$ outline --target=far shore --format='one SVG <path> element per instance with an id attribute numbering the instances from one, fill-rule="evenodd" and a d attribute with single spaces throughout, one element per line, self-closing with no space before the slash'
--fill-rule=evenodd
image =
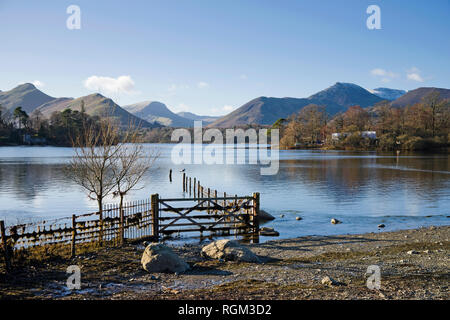
<path id="1" fill-rule="evenodd" d="M 304 145 L 302 146 L 285 148 L 281 148 L 278 150 L 307 150 L 330 151 L 343 151 L 366 152 L 372 152 L 393 153 L 400 152 L 400 154 L 409 153 L 425 153 L 434 154 L 432 153 L 446 154 L 450 153 L 450 147 L 446 146 L 433 148 L 429 148 L 421 150 L 383 150 L 376 148 L 341 148 L 330 146 L 309 146 Z M 20 144 L 8 143 L 6 144 L 0 144 L 0 148 L 3 147 L 52 147 L 69 148 L 73 147 L 69 145 L 53 144 Z M 166 141 L 158 142 L 151 141 L 143 142 L 143 144 L 171 144 L 175 145 L 179 142 Z M 210 144 L 210 142 L 203 142 L 203 144 Z"/>
<path id="2" fill-rule="evenodd" d="M 251 299 L 450 299 L 450 275 L 448 271 L 450 264 L 450 226 L 441 226 L 398 231 L 370 233 L 355 235 L 323 236 L 311 236 L 271 241 L 259 244 L 246 245 L 262 259 L 261 263 L 228 262 L 204 259 L 200 256 L 201 244 L 192 244 L 174 247 L 174 251 L 190 264 L 191 270 L 183 274 L 148 273 L 142 269 L 140 261 L 144 248 L 143 244 L 129 245 L 122 248 L 107 249 L 70 259 L 62 259 L 24 266 L 8 275 L 0 270 L 0 299 L 240 299 L 244 300 Z M 65 283 L 67 279 L 66 268 L 75 264 L 81 267 L 82 289 L 77 291 L 67 290 Z M 367 270 L 369 266 L 379 266 L 381 273 L 381 288 L 369 289 L 366 284 L 368 275 Z M 333 284 L 321 283 L 326 276 L 334 280 Z"/>

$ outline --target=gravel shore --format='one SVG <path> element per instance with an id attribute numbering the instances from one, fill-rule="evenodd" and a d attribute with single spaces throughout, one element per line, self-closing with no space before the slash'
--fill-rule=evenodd
<path id="1" fill-rule="evenodd" d="M 207 260 L 200 256 L 201 245 L 189 245 L 174 247 L 174 251 L 190 264 L 191 270 L 183 274 L 149 274 L 142 269 L 140 260 L 144 247 L 140 245 L 132 245 L 116 249 L 104 249 L 96 253 L 65 260 L 49 261 L 40 265 L 27 266 L 8 275 L 0 273 L 0 299 L 243 299 L 449 299 L 450 267 L 450 226 L 442 226 L 390 232 L 369 233 L 360 235 L 312 236 L 246 245 L 261 258 L 262 263 L 248 263 Z M 70 265 L 78 265 L 81 269 L 81 290 L 68 290 L 66 286 L 66 268 Z M 381 273 L 379 289 L 368 289 L 368 266 L 378 266 Z M 326 284 L 325 277 L 332 278 Z"/>

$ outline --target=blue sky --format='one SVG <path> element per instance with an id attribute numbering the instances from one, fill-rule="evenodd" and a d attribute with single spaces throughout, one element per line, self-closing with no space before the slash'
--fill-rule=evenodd
<path id="1" fill-rule="evenodd" d="M 175 111 L 189 111 L 201 114 L 225 114 L 258 96 L 293 97 L 306 97 L 339 81 L 356 83 L 366 88 L 386 87 L 410 90 L 422 86 L 450 87 L 450 18 L 450 0 L 420 1 L 392 0 L 340 0 L 305 1 L 227 0 L 96 1 L 73 0 L 69 1 L 32 1 L 0 0 L 0 90 L 8 90 L 20 83 L 38 81 L 41 90 L 53 96 L 79 97 L 94 92 L 96 88 L 122 105 L 147 100 L 159 100 Z M 370 30 L 366 27 L 367 7 L 373 3 L 381 8 L 381 30 Z M 81 10 L 81 30 L 66 29 L 67 6 L 77 4 Z"/>

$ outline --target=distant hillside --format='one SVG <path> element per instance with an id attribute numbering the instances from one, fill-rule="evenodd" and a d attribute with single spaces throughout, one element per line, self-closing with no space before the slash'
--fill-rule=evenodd
<path id="1" fill-rule="evenodd" d="M 0 103 L 4 108 L 9 109 L 14 109 L 20 106 L 25 112 L 30 113 L 42 104 L 43 104 L 56 99 L 38 90 L 33 84 L 27 83 L 18 86 L 11 90 L 7 91 L 0 92 Z"/>
<path id="2" fill-rule="evenodd" d="M 404 95 L 392 102 L 391 105 L 394 107 L 404 107 L 415 104 L 421 102 L 423 98 L 433 92 L 438 92 L 441 99 L 450 99 L 450 89 L 439 88 L 429 87 L 422 87 L 417 89 L 409 91 Z"/>
<path id="3" fill-rule="evenodd" d="M 338 112 L 347 110 L 346 109 L 350 106 L 358 105 L 364 108 L 365 107 L 371 106 L 383 100 L 383 99 L 371 93 L 367 90 L 355 84 L 349 83 L 343 83 L 337 82 L 336 84 L 311 96 L 308 98 L 315 104 L 325 106 L 329 114 L 333 115 Z"/>
<path id="4" fill-rule="evenodd" d="M 160 102 L 154 101 L 145 101 L 138 103 L 134 104 L 125 106 L 123 108 L 136 116 L 141 118 L 151 123 L 156 122 L 166 126 L 177 127 L 193 127 L 193 120 L 182 117 L 174 113 L 168 109 L 166 105 Z"/>
<path id="5" fill-rule="evenodd" d="M 374 94 L 381 98 L 388 100 L 395 100 L 399 98 L 405 94 L 407 92 L 404 90 L 393 89 L 387 88 L 377 88 L 373 90 L 373 94 Z"/>
<path id="6" fill-rule="evenodd" d="M 213 127 L 231 127 L 236 125 L 249 124 L 255 124 L 270 125 L 280 118 L 286 118 L 297 112 L 302 108 L 310 104 L 315 104 L 325 106 L 328 113 L 333 115 L 341 111 L 345 111 L 349 106 L 356 105 L 363 107 L 367 107 L 375 104 L 383 100 L 383 99 L 373 94 L 361 87 L 354 84 L 338 82 L 334 85 L 313 95 L 308 98 L 277 98 L 259 97 L 249 102 L 227 115 L 217 120 L 208 126 Z"/>
<path id="7" fill-rule="evenodd" d="M 227 115 L 217 120 L 208 126 L 213 127 L 232 127 L 237 125 L 250 124 L 255 124 L 270 125 L 280 118 L 285 118 L 294 113 L 299 111 L 303 107 L 311 103 L 308 99 L 284 98 L 262 97 L 254 99 Z"/>
<path id="8" fill-rule="evenodd" d="M 206 123 L 210 123 L 220 118 L 221 117 L 215 116 L 207 116 L 197 115 L 193 113 L 189 112 L 179 112 L 176 114 L 184 118 L 192 120 L 200 120 Z"/>
<path id="9" fill-rule="evenodd" d="M 74 99 L 72 98 L 57 98 L 41 105 L 34 110 L 34 112 L 39 111 L 45 114 L 45 116 L 50 114 L 54 111 L 61 111 L 67 108 L 69 105 Z"/>
<path id="10" fill-rule="evenodd" d="M 136 125 L 146 128 L 158 127 L 161 125 L 154 125 L 133 115 L 119 106 L 112 100 L 101 95 L 97 93 L 75 99 L 61 98 L 49 103 L 46 103 L 37 109 L 42 113 L 44 117 L 50 117 L 53 112 L 61 112 L 68 108 L 74 110 L 81 111 L 81 102 L 84 101 L 85 111 L 89 115 L 93 116 L 106 117 L 104 116 L 112 117 L 119 120 L 119 121 L 122 126 L 126 126 L 131 122 Z"/>

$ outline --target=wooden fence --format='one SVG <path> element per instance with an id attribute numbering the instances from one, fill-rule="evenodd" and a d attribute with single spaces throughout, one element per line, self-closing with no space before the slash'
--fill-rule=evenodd
<path id="1" fill-rule="evenodd" d="M 11 226 L 5 226 L 4 222 L 0 220 L 1 246 L 2 257 L 8 271 L 11 267 L 11 263 L 20 252 L 36 247 L 43 247 L 47 248 L 57 246 L 63 247 L 71 257 L 75 256 L 79 247 L 83 245 L 90 244 L 100 247 L 110 247 L 119 246 L 128 241 L 141 241 L 147 239 L 157 241 L 162 237 L 188 232 L 199 232 L 201 236 L 223 235 L 248 235 L 251 241 L 258 242 L 259 226 L 258 218 L 259 212 L 259 192 L 249 196 L 232 196 L 225 193 L 219 196 L 218 191 L 203 187 L 197 179 L 188 177 L 183 172 L 183 190 L 190 197 L 168 199 L 160 198 L 158 194 L 152 195 L 150 199 L 125 203 L 121 211 L 118 204 L 105 205 L 102 211 L 98 212 Z"/>
<path id="2" fill-rule="evenodd" d="M 214 189 L 204 187 L 201 183 L 199 179 L 190 177 L 183 173 L 182 186 L 183 191 L 190 196 L 183 201 L 192 201 L 197 203 L 195 207 L 180 208 L 178 211 L 185 210 L 188 214 L 192 211 L 199 211 L 206 212 L 208 215 L 199 216 L 198 219 L 214 219 L 217 221 L 211 222 L 195 223 L 190 221 L 198 227 L 191 230 L 200 232 L 209 231 L 214 234 L 218 231 L 229 234 L 232 230 L 237 234 L 244 234 L 251 235 L 251 241 L 258 242 L 259 227 L 260 193 L 255 193 L 251 196 L 246 196 L 230 195 L 225 192 L 221 193 Z M 176 212 L 180 216 L 181 212 L 177 212 L 172 208 L 167 208 L 167 202 L 177 200 L 175 199 L 167 199 L 161 203 L 166 206 L 166 211 Z"/>
<path id="3" fill-rule="evenodd" d="M 35 222 L 6 227 L 4 221 L 0 221 L 1 242 L 2 254 L 7 270 L 11 268 L 11 261 L 23 251 L 36 247 L 54 248 L 59 247 L 65 248 L 72 257 L 76 255 L 77 247 L 91 243 L 101 247 L 110 247 L 122 245 L 127 240 L 131 241 L 147 239 L 153 237 L 152 225 L 154 224 L 154 216 L 152 215 L 150 199 L 124 203 L 121 211 L 118 204 L 106 204 L 101 212 L 97 212 Z"/>

